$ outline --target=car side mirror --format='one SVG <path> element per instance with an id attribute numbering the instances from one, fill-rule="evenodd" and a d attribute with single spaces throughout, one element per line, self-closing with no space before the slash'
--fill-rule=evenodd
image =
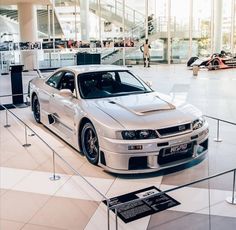
<path id="1" fill-rule="evenodd" d="M 73 95 L 73 94 L 70 89 L 62 89 L 59 91 L 59 95 L 65 97 L 72 97 Z"/>
<path id="2" fill-rule="evenodd" d="M 146 83 L 151 89 L 152 85 L 152 82 L 150 81 L 146 81 Z"/>

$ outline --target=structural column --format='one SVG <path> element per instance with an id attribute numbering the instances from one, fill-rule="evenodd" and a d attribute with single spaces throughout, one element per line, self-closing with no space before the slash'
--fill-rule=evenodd
<path id="1" fill-rule="evenodd" d="M 171 64 L 171 51 L 172 47 L 171 42 L 171 0 L 168 0 L 167 9 L 167 21 L 168 19 L 167 24 L 167 60 L 168 64 Z"/>
<path id="2" fill-rule="evenodd" d="M 236 11 L 235 4 L 235 0 L 231 0 L 231 34 L 230 43 L 231 53 L 234 53 L 234 36 L 235 28 L 234 30 L 235 26 L 235 9 Z"/>
<path id="3" fill-rule="evenodd" d="M 81 32 L 81 40 L 84 41 L 88 41 L 89 39 L 89 25 L 88 21 L 89 17 L 89 1 L 87 0 L 80 0 L 80 16 Z"/>
<path id="4" fill-rule="evenodd" d="M 189 58 L 192 57 L 192 48 L 193 42 L 192 44 L 193 34 L 193 0 L 190 0 L 189 13 L 189 47 L 188 56 Z"/>
<path id="5" fill-rule="evenodd" d="M 122 22 L 123 38 L 124 45 L 123 50 L 123 64 L 125 67 L 125 0 L 123 0 L 122 3 L 122 9 L 123 13 Z"/>
<path id="6" fill-rule="evenodd" d="M 222 47 L 222 9 L 223 7 L 222 0 L 215 0 L 214 3 L 214 29 L 213 46 L 213 52 L 215 53 L 219 53 L 221 51 Z"/>
<path id="7" fill-rule="evenodd" d="M 98 0 L 97 5 L 98 3 L 98 8 L 99 22 L 98 29 L 99 27 L 99 40 L 101 44 L 101 49 L 103 47 L 102 36 L 102 25 L 101 10 L 101 0 Z"/>
<path id="8" fill-rule="evenodd" d="M 148 39 L 148 0 L 145 0 L 145 39 Z"/>
<path id="9" fill-rule="evenodd" d="M 19 23 L 20 39 L 21 42 L 35 42 L 38 40 L 37 31 L 37 14 L 36 7 L 34 4 L 28 3 L 19 3 L 18 6 L 18 19 Z M 28 70 L 32 69 L 37 68 L 37 51 L 31 50 L 24 50 L 22 51 L 21 52 L 21 60 L 23 65 L 24 63 L 24 68 Z"/>
<path id="10" fill-rule="evenodd" d="M 74 3 L 74 7 L 75 19 L 74 17 L 75 23 L 75 28 L 74 26 L 75 34 L 75 41 L 77 41 L 78 40 L 77 35 L 77 0 L 75 0 Z"/>

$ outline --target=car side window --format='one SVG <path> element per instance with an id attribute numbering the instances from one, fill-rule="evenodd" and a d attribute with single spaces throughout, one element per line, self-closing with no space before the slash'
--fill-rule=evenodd
<path id="1" fill-rule="evenodd" d="M 73 94 L 75 90 L 75 77 L 73 73 L 71 72 L 64 72 L 62 77 L 61 78 L 60 84 L 59 82 L 57 89 L 58 88 L 59 90 L 64 89 L 70 89 Z"/>
<path id="2" fill-rule="evenodd" d="M 49 78 L 46 82 L 46 84 L 47 84 L 52 87 L 57 89 L 59 85 L 63 74 L 62 73 L 64 72 L 58 72 L 56 73 Z"/>

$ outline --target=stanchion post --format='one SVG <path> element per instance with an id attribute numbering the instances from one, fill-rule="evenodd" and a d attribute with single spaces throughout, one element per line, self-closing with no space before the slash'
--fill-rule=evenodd
<path id="1" fill-rule="evenodd" d="M 115 208 L 115 218 L 116 230 L 118 230 L 118 221 L 117 208 Z"/>
<path id="2" fill-rule="evenodd" d="M 9 123 L 8 122 L 8 113 L 7 109 L 5 109 L 6 113 L 6 124 L 3 126 L 6 128 L 10 127 Z"/>
<path id="3" fill-rule="evenodd" d="M 25 144 L 23 144 L 23 147 L 28 147 L 32 145 L 28 143 L 27 142 L 27 128 L 25 124 Z"/>
<path id="4" fill-rule="evenodd" d="M 49 179 L 52 181 L 55 181 L 60 179 L 61 177 L 60 176 L 55 174 L 55 151 L 53 151 L 53 177 L 52 175 Z"/>
<path id="5" fill-rule="evenodd" d="M 108 222 L 107 220 L 108 226 L 108 228 L 106 229 L 110 230 L 110 202 L 108 198 L 107 200 L 107 214 Z"/>
<path id="6" fill-rule="evenodd" d="M 220 120 L 218 118 L 217 121 L 217 137 L 213 140 L 216 142 L 222 142 L 222 139 L 219 138 L 219 132 L 220 134 L 219 128 L 220 130 L 220 123 L 219 125 Z"/>
<path id="7" fill-rule="evenodd" d="M 232 193 L 232 197 L 228 197 L 227 196 L 226 201 L 231 204 L 236 205 L 235 189 L 235 184 L 236 174 L 236 170 L 234 170 L 233 179 L 233 184 Z"/>

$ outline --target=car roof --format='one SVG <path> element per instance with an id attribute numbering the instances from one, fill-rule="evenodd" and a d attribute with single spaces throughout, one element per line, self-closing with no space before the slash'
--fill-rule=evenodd
<path id="1" fill-rule="evenodd" d="M 115 71 L 124 70 L 128 70 L 128 68 L 124 66 L 110 65 L 79 65 L 77 66 L 70 66 L 61 68 L 58 70 L 67 70 L 75 72 L 77 74 L 92 72 L 103 71 Z"/>

